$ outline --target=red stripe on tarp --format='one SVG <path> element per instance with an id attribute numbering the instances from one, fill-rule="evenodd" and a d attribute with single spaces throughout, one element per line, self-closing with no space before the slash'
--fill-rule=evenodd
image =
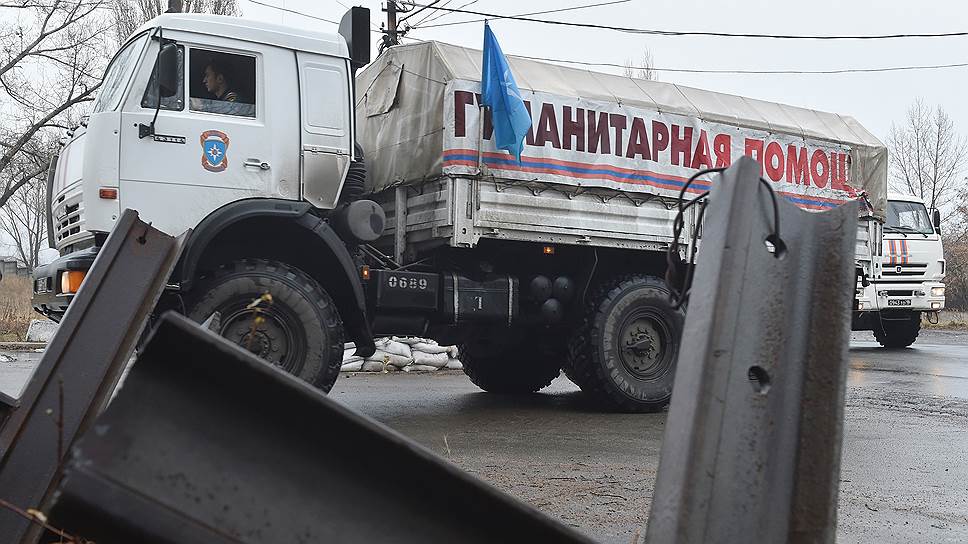
<path id="1" fill-rule="evenodd" d="M 614 172 L 635 175 L 648 175 L 662 179 L 679 182 L 685 182 L 690 178 L 679 176 L 655 172 L 648 170 L 625 168 L 612 165 L 605 163 L 593 163 L 569 161 L 559 159 L 540 157 L 534 157 L 522 155 L 522 161 L 526 160 L 538 161 L 549 164 L 575 168 L 585 168 L 608 169 Z M 478 154 L 478 150 L 466 149 L 452 149 L 443 151 L 445 159 L 450 155 Z M 482 155 L 487 158 L 502 159 L 507 159 L 511 156 L 507 153 L 485 152 Z M 704 184 L 709 184 L 707 180 L 703 179 L 698 181 Z M 559 174 L 569 176 L 573 173 Z"/>
<path id="2" fill-rule="evenodd" d="M 549 164 L 575 168 L 583 168 L 606 169 L 613 172 L 634 175 L 646 175 L 658 178 L 683 183 L 690 178 L 646 170 L 624 168 L 602 163 L 595 163 L 579 162 L 548 158 L 531 157 L 522 155 L 522 160 L 538 161 Z M 523 165 L 516 165 L 488 166 L 493 170 L 524 171 L 532 173 L 547 173 L 564 176 L 585 179 L 609 179 L 617 182 L 638 185 L 653 185 L 663 188 L 661 184 L 657 185 L 646 180 L 632 180 L 622 177 L 612 178 L 602 174 L 593 174 L 557 171 L 553 169 L 537 170 L 544 167 Z M 459 148 L 444 150 L 444 165 L 478 166 L 476 162 L 458 159 L 448 159 L 447 156 L 456 155 L 477 154 L 478 150 Z M 849 200 L 824 197 L 790 192 L 776 191 L 780 194 L 785 196 L 839 205 Z M 484 152 L 482 157 L 506 160 L 510 156 L 506 153 L 494 152 Z M 825 207 L 815 205 L 797 203 L 798 206 L 819 209 L 829 209 Z M 704 180 L 697 180 L 704 185 L 710 183 Z"/>

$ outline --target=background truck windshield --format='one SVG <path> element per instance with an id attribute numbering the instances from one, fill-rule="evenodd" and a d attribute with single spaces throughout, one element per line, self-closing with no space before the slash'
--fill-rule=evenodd
<path id="1" fill-rule="evenodd" d="M 895 229 L 907 232 L 915 232 L 925 234 L 934 234 L 934 228 L 924 205 L 920 203 L 900 201 L 889 201 L 888 210 L 885 226 L 887 230 Z"/>
<path id="2" fill-rule="evenodd" d="M 111 111 L 117 108 L 132 71 L 144 44 L 147 39 L 147 34 L 140 38 L 132 41 L 119 52 L 112 61 L 107 71 L 98 97 L 93 107 L 93 113 L 104 111 Z"/>

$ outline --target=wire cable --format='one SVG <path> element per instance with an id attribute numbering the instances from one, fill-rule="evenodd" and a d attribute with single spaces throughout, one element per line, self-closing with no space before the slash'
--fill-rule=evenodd
<path id="1" fill-rule="evenodd" d="M 427 21 L 428 19 L 437 17 L 450 15 L 451 13 L 444 11 L 430 11 L 422 17 L 417 21 L 412 24 L 408 23 L 408 30 L 413 28 Z M 445 7 L 449 5 L 453 0 L 445 0 L 439 7 Z M 467 6 L 459 6 L 459 8 L 465 7 Z"/>
<path id="2" fill-rule="evenodd" d="M 509 55 L 507 56 L 546 62 L 557 62 L 584 66 L 609 67 L 638 70 L 651 70 L 656 72 L 679 73 L 728 74 L 828 74 L 863 73 L 870 73 L 919 70 L 957 68 L 968 67 L 968 62 L 960 63 L 865 68 L 822 69 L 814 70 L 781 69 L 773 70 L 721 69 L 664 68 L 630 66 L 614 63 L 577 61 L 562 59 L 521 55 Z"/>
<path id="3" fill-rule="evenodd" d="M 968 36 L 968 31 L 956 32 L 926 33 L 909 33 L 866 35 L 797 35 L 753 33 L 737 33 L 706 31 L 679 31 L 635 28 L 564 21 L 557 21 L 531 18 L 526 16 L 506 15 L 456 8 L 447 8 L 414 3 L 415 7 L 475 15 L 492 19 L 507 19 L 563 26 L 589 28 L 637 34 L 664 36 L 688 36 L 785 39 L 790 40 L 798 39 L 819 40 L 869 40 L 911 38 L 936 38 Z"/>
<path id="4" fill-rule="evenodd" d="M 339 24 L 339 22 L 324 18 L 304 13 L 294 10 L 279 6 L 274 5 L 258 0 L 248 0 L 252 3 L 275 9 L 282 11 L 291 13 L 305 17 L 326 22 L 333 24 Z"/>
<path id="5" fill-rule="evenodd" d="M 632 1 L 630 0 L 612 0 L 612 1 L 576 6 L 518 14 L 511 16 L 504 16 L 492 17 L 492 19 L 500 19 L 512 17 L 521 17 L 569 11 L 625 3 Z M 415 26 L 413 28 L 425 29 L 449 26 L 482 22 L 487 19 L 482 18 L 474 19 L 429 25 Z M 462 9 L 467 5 L 457 8 Z"/>
<path id="6" fill-rule="evenodd" d="M 453 15 L 453 13 L 445 12 L 440 12 L 431 16 L 427 18 L 422 19 L 417 24 L 423 25 L 440 19 L 446 17 Z M 458 9 L 463 9 L 477 3 L 480 0 L 469 0 L 469 1 L 459 6 L 458 5 Z"/>

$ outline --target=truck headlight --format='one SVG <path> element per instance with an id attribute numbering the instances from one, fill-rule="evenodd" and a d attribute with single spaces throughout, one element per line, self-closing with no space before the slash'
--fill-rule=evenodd
<path id="1" fill-rule="evenodd" d="M 935 297 L 939 297 L 944 296 L 945 292 L 945 287 L 941 286 L 943 287 L 932 287 L 931 290 L 931 296 Z"/>

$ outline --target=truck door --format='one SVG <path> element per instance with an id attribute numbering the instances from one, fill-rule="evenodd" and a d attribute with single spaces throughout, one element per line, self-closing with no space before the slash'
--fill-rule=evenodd
<path id="1" fill-rule="evenodd" d="M 175 96 L 162 98 L 155 125 L 155 136 L 140 137 L 138 125 L 150 125 L 158 99 L 152 82 L 153 60 L 145 62 L 126 104 L 121 123 L 120 198 L 122 208 L 138 209 L 142 218 L 165 232 L 177 234 L 194 227 L 212 211 L 230 202 L 253 197 L 298 198 L 298 117 L 295 60 L 292 51 L 268 46 L 253 47 L 249 44 L 212 36 L 211 43 L 199 44 L 176 38 L 181 59 L 181 79 Z M 146 58 L 153 59 L 158 46 L 156 41 Z"/>
<path id="2" fill-rule="evenodd" d="M 336 205 L 350 161 L 353 138 L 352 130 L 353 120 L 349 67 L 346 59 L 299 52 L 297 56 L 301 94 L 302 170 L 303 198 L 319 208 L 330 209 Z"/>

